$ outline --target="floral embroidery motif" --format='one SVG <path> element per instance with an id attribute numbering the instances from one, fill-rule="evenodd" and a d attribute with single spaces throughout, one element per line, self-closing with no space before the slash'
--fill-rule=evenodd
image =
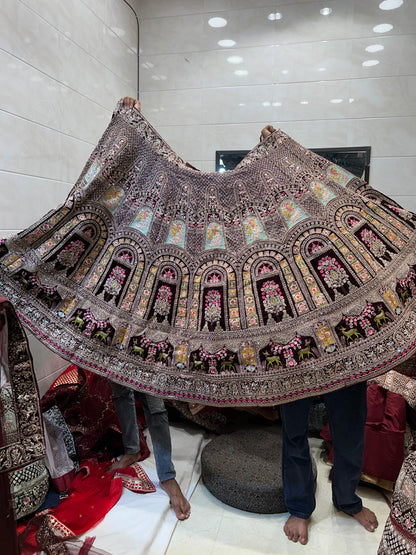
<path id="1" fill-rule="evenodd" d="M 291 228 L 298 223 L 303 220 L 307 218 L 307 215 L 293 202 L 286 201 L 282 204 L 280 208 L 283 216 L 289 228 Z"/>
<path id="2" fill-rule="evenodd" d="M 206 250 L 219 248 L 220 249 L 225 249 L 225 245 L 222 227 L 219 222 L 211 222 L 207 227 L 205 248 Z"/>
<path id="3" fill-rule="evenodd" d="M 319 260 L 318 269 L 323 279 L 328 286 L 333 289 L 341 288 L 350 281 L 345 270 L 338 261 L 334 258 L 329 256 L 325 256 Z"/>
<path id="4" fill-rule="evenodd" d="M 244 229 L 246 237 L 247 244 L 250 244 L 257 240 L 267 239 L 264 229 L 261 223 L 258 218 L 254 217 L 249 217 L 243 220 Z"/>
<path id="5" fill-rule="evenodd" d="M 339 185 L 345 187 L 355 176 L 347 171 L 335 165 L 331 165 L 326 169 L 327 176 Z"/>
<path id="6" fill-rule="evenodd" d="M 106 293 L 112 297 L 114 297 L 118 295 L 122 287 L 126 277 L 126 273 L 125 269 L 120 266 L 115 266 L 111 271 L 110 275 L 106 280 L 103 287 Z"/>
<path id="7" fill-rule="evenodd" d="M 172 222 L 170 229 L 168 237 L 166 243 L 177 245 L 184 248 L 185 244 L 186 227 L 185 222 L 180 220 L 176 220 Z"/>
<path id="8" fill-rule="evenodd" d="M 318 181 L 312 181 L 310 184 L 310 188 L 312 192 L 316 197 L 323 205 L 327 205 L 329 201 L 333 199 L 336 195 L 327 187 L 322 183 Z"/>
<path id="9" fill-rule="evenodd" d="M 112 186 L 114 187 L 109 188 L 107 192 L 101 197 L 100 201 L 110 212 L 114 213 L 117 208 L 123 200 L 125 196 L 125 192 L 122 187 L 118 187 Z"/>
<path id="10" fill-rule="evenodd" d="M 74 266 L 81 256 L 85 250 L 85 246 L 83 242 L 79 240 L 75 240 L 77 241 L 72 241 L 58 254 L 57 259 L 58 261 L 64 268 L 68 268 Z"/>
<path id="11" fill-rule="evenodd" d="M 153 211 L 147 207 L 143 207 L 138 213 L 131 226 L 145 235 L 148 233 L 152 219 L 153 215 Z"/>
<path id="12" fill-rule="evenodd" d="M 166 285 L 162 285 L 158 290 L 157 296 L 154 307 L 154 311 L 160 316 L 165 319 L 169 313 L 171 308 L 172 296 L 172 292 L 170 287 Z"/>
<path id="13" fill-rule="evenodd" d="M 284 298 L 282 294 L 278 285 L 274 281 L 268 280 L 263 285 L 261 289 L 262 299 L 263 305 L 268 315 L 268 323 L 272 322 L 272 317 L 276 317 L 281 314 L 284 316 L 286 315 L 286 306 Z"/>
<path id="14" fill-rule="evenodd" d="M 206 329 L 211 324 L 215 329 L 219 324 L 221 316 L 221 296 L 218 290 L 209 290 L 205 298 L 205 312 L 204 314 L 206 322 Z"/>
<path id="15" fill-rule="evenodd" d="M 387 261 L 391 260 L 391 258 L 384 243 L 372 230 L 366 228 L 361 231 L 360 235 L 362 240 L 366 245 L 369 249 L 376 257 L 384 259 Z"/>

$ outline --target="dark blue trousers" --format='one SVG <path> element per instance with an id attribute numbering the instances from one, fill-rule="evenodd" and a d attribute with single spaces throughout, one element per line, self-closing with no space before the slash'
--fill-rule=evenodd
<path id="1" fill-rule="evenodd" d="M 333 443 L 334 459 L 332 482 L 332 499 L 335 506 L 349 515 L 358 513 L 362 508 L 362 502 L 355 492 L 360 479 L 364 447 L 364 434 L 367 411 L 367 383 L 364 382 L 323 395 L 328 413 L 329 425 Z M 315 488 L 308 439 L 308 420 L 311 398 L 307 398 L 281 405 L 282 432 L 283 440 L 282 465 L 284 492 L 286 505 L 290 514 L 305 519 L 309 518 L 315 508 Z"/>

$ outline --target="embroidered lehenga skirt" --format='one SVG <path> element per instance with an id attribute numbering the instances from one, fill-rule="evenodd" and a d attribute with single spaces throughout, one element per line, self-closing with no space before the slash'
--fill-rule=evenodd
<path id="1" fill-rule="evenodd" d="M 385 372 L 414 353 L 416 336 L 416 216 L 350 173 L 306 149 L 280 130 L 256 146 L 234 170 L 223 173 L 197 171 L 181 160 L 139 112 L 118 106 L 108 127 L 64 204 L 28 229 L 0 243 L 0 290 L 14 305 L 23 323 L 46 345 L 71 362 L 133 388 L 161 397 L 221 406 L 272 405 L 337 389 Z"/>

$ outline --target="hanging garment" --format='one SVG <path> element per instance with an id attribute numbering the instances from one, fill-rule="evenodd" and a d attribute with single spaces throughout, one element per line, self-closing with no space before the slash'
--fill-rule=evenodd
<path id="1" fill-rule="evenodd" d="M 406 402 L 402 396 L 384 389 L 376 384 L 371 384 L 367 389 L 367 415 L 365 429 L 365 446 L 362 467 L 362 480 L 380 485 L 385 488 L 392 490 L 402 465 L 405 453 L 406 411 Z M 328 423 L 321 432 L 321 436 L 327 443 L 330 448 L 328 459 L 333 463 L 333 454 L 332 439 Z"/>
<path id="2" fill-rule="evenodd" d="M 279 130 L 257 145 L 234 170 L 225 173 L 201 172 L 189 166 L 173 151 L 139 112 L 118 105 L 109 125 L 64 204 L 24 231 L 0 244 L 0 289 L 15 305 L 23 322 L 47 346 L 75 364 L 141 391 L 167 398 L 220 406 L 271 405 L 332 390 L 384 373 L 411 355 L 416 345 L 416 216 L 348 172 L 303 147 Z"/>
<path id="3" fill-rule="evenodd" d="M 32 359 L 27 338 L 14 309 L 9 300 L 0 296 L 0 362 L 2 373 L 0 388 L 0 472 L 6 472 L 18 469 L 26 465 L 43 459 L 45 452 L 45 446 L 38 389 L 33 367 Z"/>
<path id="4" fill-rule="evenodd" d="M 416 555 L 416 451 L 413 451 L 405 460 L 403 464 L 393 493 L 390 513 L 384 528 L 380 544 L 378 550 L 378 555 Z"/>
<path id="5" fill-rule="evenodd" d="M 4 510 L 2 517 L 6 515 L 6 522 L 10 522 L 10 515 L 14 514 L 15 518 L 22 518 L 30 514 L 40 507 L 44 501 L 48 490 L 49 480 L 47 469 L 44 463 L 45 447 L 39 396 L 27 337 L 11 303 L 0 296 L 0 369 L 1 373 L 0 386 L 0 473 L 5 490 L 10 492 L 10 500 L 7 495 L 1 500 Z M 5 533 L 12 533 L 13 526 L 12 528 Z M 3 472 L 6 478 L 3 483 Z M 1 521 L 3 527 L 5 522 Z"/>

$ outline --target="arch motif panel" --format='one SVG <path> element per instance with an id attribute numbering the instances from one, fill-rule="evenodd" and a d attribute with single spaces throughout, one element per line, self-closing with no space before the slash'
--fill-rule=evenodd
<path id="1" fill-rule="evenodd" d="M 416 226 L 416 216 L 411 212 L 407 211 L 379 192 L 374 190 L 363 192 L 363 199 L 371 210 L 379 216 L 382 220 L 387 221 L 406 237 L 410 239 Z"/>
<path id="2" fill-rule="evenodd" d="M 371 211 L 367 211 L 361 208 L 349 206 L 342 208 L 338 211 L 344 224 L 349 222 L 345 222 L 345 209 L 359 212 L 361 219 L 367 221 L 377 232 L 379 234 L 383 236 L 383 240 L 387 241 L 396 248 L 400 250 L 404 247 L 405 243 L 402 236 L 394 230 L 394 218 L 390 217 L 386 214 L 383 215 L 383 222 L 373 215 Z M 402 227 L 400 231 L 406 236 L 408 236 L 407 232 L 408 232 L 407 228 Z M 388 221 L 390 225 L 386 225 L 385 221 Z M 337 221 L 338 223 L 338 216 Z"/>
<path id="3" fill-rule="evenodd" d="M 97 146 L 92 155 L 90 156 L 89 163 L 84 170 L 84 174 L 82 177 L 82 188 L 84 189 L 101 173 L 105 171 L 108 177 L 111 173 L 111 168 L 115 166 L 114 161 L 121 153 L 128 144 L 128 140 L 126 136 L 120 135 L 112 146 L 102 143 Z M 108 149 L 104 149 L 106 145 Z"/>
<path id="4" fill-rule="evenodd" d="M 294 244 L 293 250 L 296 262 L 302 274 L 306 285 L 309 291 L 314 305 L 318 307 L 326 304 L 340 294 L 344 295 L 348 293 L 350 289 L 371 279 L 371 275 L 343 240 L 329 229 L 312 228 L 301 235 Z"/>
<path id="5" fill-rule="evenodd" d="M 190 309 L 189 329 L 193 330 L 202 329 L 220 328 L 225 329 L 241 329 L 241 324 L 238 303 L 236 281 L 236 276 L 235 272 L 230 264 L 221 260 L 213 260 L 205 263 L 199 267 L 194 277 L 192 303 Z"/>
<path id="6" fill-rule="evenodd" d="M 149 301 L 146 319 L 149 320 L 156 319 L 158 323 L 166 322 L 172 326 L 175 317 L 177 305 L 177 300 L 179 292 L 179 285 L 181 281 L 181 276 L 176 265 L 171 263 L 171 261 L 167 261 L 159 264 L 158 271 L 155 278 L 154 287 Z"/>
<path id="7" fill-rule="evenodd" d="M 56 260 L 55 267 L 60 264 L 62 268 L 67 268 L 67 275 L 73 274 L 71 278 L 76 282 L 80 283 L 91 267 L 94 260 L 104 245 L 106 241 L 108 233 L 107 227 L 101 217 L 93 213 L 86 213 L 78 215 L 67 222 L 59 229 L 46 241 L 37 247 L 36 252 L 40 257 L 52 263 Z"/>
<path id="8" fill-rule="evenodd" d="M 272 250 L 267 250 L 252 254 L 245 263 L 243 269 L 245 313 L 248 327 L 255 327 L 260 325 L 279 321 L 288 316 L 293 316 L 295 310 L 299 315 L 308 312 L 309 308 L 299 285 L 287 260 L 279 252 Z"/>
<path id="9" fill-rule="evenodd" d="M 43 223 L 25 236 L 25 242 L 29 245 L 33 244 L 41 237 L 46 233 L 51 230 L 58 225 L 60 221 L 68 215 L 73 206 L 73 197 L 68 197 L 64 205 L 61 207 L 49 217 L 47 217 Z"/>
<path id="10" fill-rule="evenodd" d="M 123 299 L 130 284 L 136 267 L 136 261 L 137 255 L 132 249 L 127 247 L 123 244 L 119 245 L 114 248 L 113 254 L 110 259 L 99 280 L 95 289 L 95 295 L 111 305 L 119 305 L 122 298 Z"/>
<path id="11" fill-rule="evenodd" d="M 223 211 L 218 200 L 218 192 L 214 186 L 206 190 L 205 204 L 206 208 L 205 225 L 206 232 L 205 233 L 205 250 L 220 249 L 225 249 L 226 247 L 224 231 Z"/>
<path id="12" fill-rule="evenodd" d="M 186 307 L 189 285 L 189 270 L 184 262 L 171 255 L 162 255 L 151 265 L 142 290 L 139 303 L 135 306 L 135 311 L 138 316 L 143 319 L 148 319 L 153 317 L 163 321 L 163 319 L 171 325 L 178 327 L 184 328 L 186 324 Z"/>
<path id="13" fill-rule="evenodd" d="M 375 272 L 378 272 L 392 256 L 402 249 L 403 249 L 406 243 L 402 236 L 397 233 L 365 210 L 352 206 L 344 206 L 337 211 L 336 216 L 336 223 L 344 235 L 348 237 L 353 244 L 359 249 L 363 256 Z"/>
<path id="14" fill-rule="evenodd" d="M 138 286 L 143 269 L 144 261 L 143 251 L 137 242 L 129 238 L 125 237 L 114 240 L 105 251 L 102 257 L 98 260 L 93 272 L 86 284 L 86 288 L 99 297 L 126 310 L 130 310 L 138 289 Z"/>

